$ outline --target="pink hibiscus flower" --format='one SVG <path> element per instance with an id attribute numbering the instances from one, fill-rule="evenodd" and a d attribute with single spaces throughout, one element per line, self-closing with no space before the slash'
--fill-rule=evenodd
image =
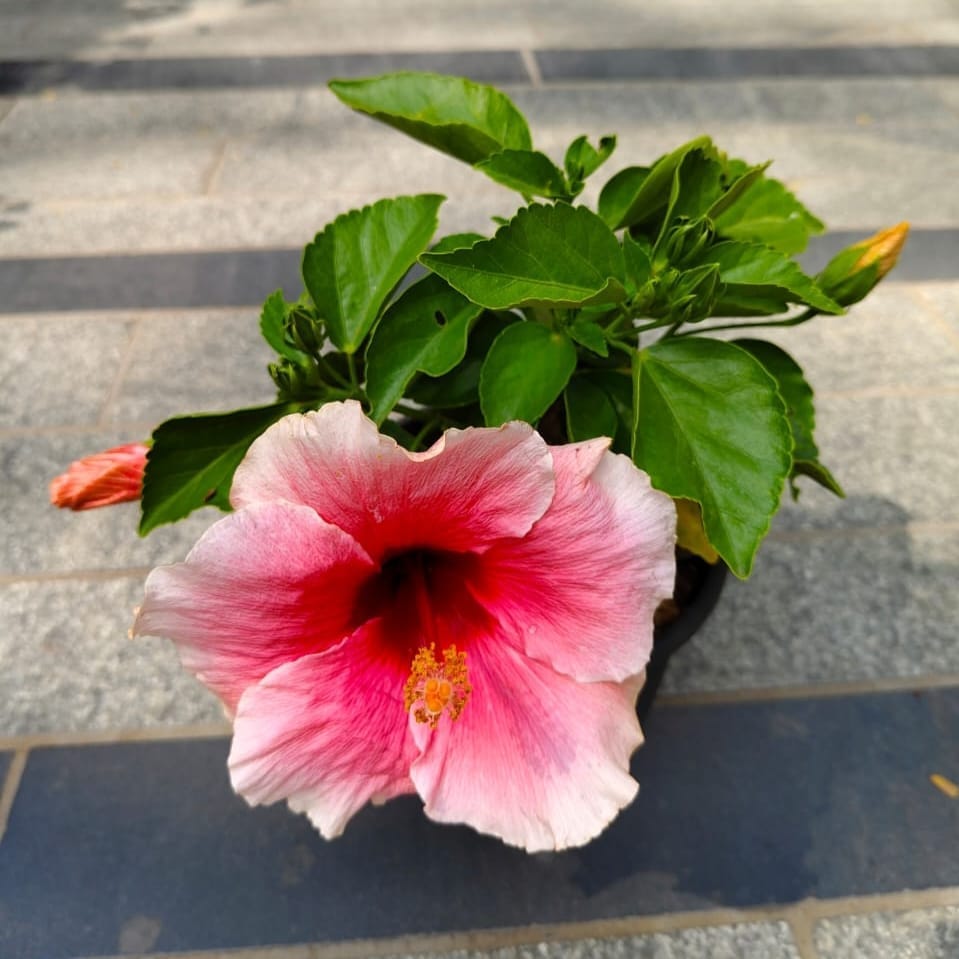
<path id="1" fill-rule="evenodd" d="M 144 443 L 128 443 L 83 458 L 72 463 L 66 472 L 53 479 L 49 487 L 50 500 L 53 505 L 74 510 L 83 510 L 140 499 L 148 449 Z"/>
<path id="2" fill-rule="evenodd" d="M 528 424 L 449 431 L 427 452 L 409 453 L 379 432 L 354 401 L 282 419 L 257 440 L 236 472 L 230 499 L 237 510 L 212 526 L 182 564 L 158 568 L 149 577 L 134 632 L 171 637 L 186 666 L 220 697 L 235 720 L 229 767 L 234 788 L 253 805 L 286 799 L 293 810 L 306 813 L 326 838 L 337 836 L 362 805 L 416 791 L 434 821 L 464 823 L 531 851 L 581 845 L 597 835 L 634 796 L 639 787 L 629 774 L 629 757 L 643 739 L 634 709 L 652 642 L 653 612 L 674 587 L 674 507 L 626 457 L 609 453 L 607 439 L 551 448 Z"/>

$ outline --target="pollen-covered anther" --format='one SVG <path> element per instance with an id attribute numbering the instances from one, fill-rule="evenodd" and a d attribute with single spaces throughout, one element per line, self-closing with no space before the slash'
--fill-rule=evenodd
<path id="1" fill-rule="evenodd" d="M 436 728 L 442 713 L 447 712 L 452 720 L 456 720 L 460 715 L 471 693 L 466 664 L 466 653 L 457 651 L 455 645 L 444 648 L 441 662 L 437 661 L 435 654 L 435 643 L 419 649 L 413 659 L 410 673 L 404 688 L 405 709 L 412 712 L 414 719 L 420 723 L 429 723 L 431 728 Z"/>

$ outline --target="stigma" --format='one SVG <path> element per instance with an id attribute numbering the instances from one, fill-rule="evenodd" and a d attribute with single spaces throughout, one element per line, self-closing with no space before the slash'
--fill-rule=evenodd
<path id="1" fill-rule="evenodd" d="M 471 693 L 466 664 L 466 653 L 457 651 L 455 644 L 442 650 L 442 663 L 437 660 L 435 654 L 435 643 L 419 648 L 413 659 L 409 676 L 404 687 L 405 710 L 410 711 L 417 723 L 428 723 L 434 730 L 445 711 L 453 721 L 459 717 Z"/>

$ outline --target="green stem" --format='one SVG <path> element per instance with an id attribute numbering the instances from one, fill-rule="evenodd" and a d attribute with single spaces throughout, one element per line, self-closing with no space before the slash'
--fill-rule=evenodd
<path id="1" fill-rule="evenodd" d="M 429 435 L 430 431 L 440 424 L 440 418 L 435 416 L 429 418 L 415 435 L 411 445 L 411 451 L 418 451 L 424 439 Z"/>
<path id="2" fill-rule="evenodd" d="M 322 354 L 316 353 L 314 357 L 318 367 L 323 374 L 343 388 L 352 391 L 353 385 L 348 380 L 343 377 L 330 365 Z"/>
<path id="3" fill-rule="evenodd" d="M 811 308 L 798 316 L 778 321 L 765 321 L 725 324 L 706 327 L 675 334 L 675 338 L 727 330 L 759 328 L 790 327 L 799 325 L 818 315 L 820 311 Z"/>
<path id="4" fill-rule="evenodd" d="M 360 393 L 360 386 L 356 367 L 355 356 L 351 353 L 346 353 L 347 362 L 350 380 L 350 385 L 357 395 Z"/>

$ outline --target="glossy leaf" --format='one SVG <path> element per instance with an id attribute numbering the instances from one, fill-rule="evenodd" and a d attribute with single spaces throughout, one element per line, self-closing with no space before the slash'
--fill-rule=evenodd
<path id="1" fill-rule="evenodd" d="M 449 234 L 443 237 L 430 247 L 430 252 L 441 253 L 457 249 L 470 248 L 476 243 L 486 238 L 482 234 L 470 232 L 462 232 L 464 233 Z"/>
<path id="2" fill-rule="evenodd" d="M 627 287 L 632 294 L 641 289 L 652 277 L 651 251 L 648 246 L 639 242 L 627 233 L 623 234 L 623 247 L 627 279 Z"/>
<path id="3" fill-rule="evenodd" d="M 568 438 L 574 442 L 605 436 L 611 438 L 615 437 L 618 425 L 617 413 L 608 394 L 598 386 L 585 377 L 577 376 L 570 380 L 564 392 L 564 403 Z"/>
<path id="4" fill-rule="evenodd" d="M 614 229 L 626 226 L 642 225 L 664 211 L 669 203 L 675 170 L 689 152 L 698 149 L 716 153 L 709 137 L 703 136 L 689 142 L 657 160 L 647 172 L 642 168 L 627 168 L 607 183 L 600 195 L 599 202 L 600 215 Z"/>
<path id="5" fill-rule="evenodd" d="M 282 290 L 277 290 L 266 299 L 261 311 L 260 322 L 261 333 L 266 341 L 275 352 L 297 362 L 307 361 L 308 356 L 287 342 L 285 334 L 285 322 L 289 307 L 284 298 Z"/>
<path id="6" fill-rule="evenodd" d="M 415 72 L 400 72 L 371 78 L 330 81 L 330 89 L 345 104 L 467 163 L 474 164 L 504 149 L 529 150 L 532 144 L 526 120 L 509 98 L 497 89 L 462 78 Z"/>
<path id="7" fill-rule="evenodd" d="M 564 160 L 564 167 L 574 193 L 578 193 L 582 187 L 583 182 L 607 160 L 615 149 L 617 140 L 615 135 L 607 135 L 600 138 L 598 147 L 594 147 L 585 135 L 578 137 L 571 143 L 566 152 Z"/>
<path id="8" fill-rule="evenodd" d="M 827 468 L 819 462 L 819 451 L 814 439 L 815 419 L 813 392 L 796 361 L 782 349 L 766 341 L 742 339 L 734 341 L 737 346 L 746 350 L 757 359 L 777 382 L 779 392 L 785 403 L 793 440 L 793 466 L 790 476 L 807 475 L 840 497 L 844 496 L 843 490 Z M 799 495 L 793 483 L 794 498 Z"/>
<path id="9" fill-rule="evenodd" d="M 632 448 L 633 396 L 633 380 L 629 370 L 608 369 L 606 370 L 589 370 L 576 374 L 588 380 L 591 384 L 599 387 L 607 396 L 617 416 L 617 423 L 612 450 L 629 456 Z"/>
<path id="10" fill-rule="evenodd" d="M 825 313 L 841 314 L 844 310 L 822 292 L 811 278 L 805 275 L 795 263 L 782 253 L 755 243 L 725 241 L 707 248 L 696 260 L 701 264 L 718 264 L 720 279 L 726 288 L 715 311 L 717 315 L 725 315 L 722 304 L 753 298 L 765 302 L 805 303 Z"/>
<path id="11" fill-rule="evenodd" d="M 213 505 L 229 510 L 229 492 L 234 472 L 253 440 L 279 419 L 303 407 L 295 403 L 282 403 L 219 414 L 206 414 L 173 418 L 159 425 L 154 431 L 143 486 L 139 532 L 144 535 L 157 526 L 181 519 L 202 506 Z"/>
<path id="12" fill-rule="evenodd" d="M 608 356 L 608 346 L 602 328 L 593 320 L 581 313 L 573 322 L 568 329 L 568 334 L 573 340 L 592 352 L 603 357 Z"/>
<path id="13" fill-rule="evenodd" d="M 701 506 L 707 539 L 740 578 L 749 576 L 756 551 L 778 507 L 783 485 L 792 464 L 792 439 L 786 411 L 774 381 L 759 362 L 746 351 L 726 342 L 702 338 L 664 339 L 639 352 L 634 363 L 634 462 L 649 473 L 654 486 L 677 498 L 688 498 Z"/>
<path id="14" fill-rule="evenodd" d="M 451 288 L 438 275 L 430 274 L 407 289 L 388 309 L 376 329 L 367 352 L 366 374 L 367 378 L 366 391 L 371 404 L 371 418 L 380 425 L 403 394 L 412 377 L 419 371 L 437 377 L 448 372 L 462 360 L 466 352 L 469 325 L 478 316 L 482 309 Z"/>
<path id="15" fill-rule="evenodd" d="M 538 151 L 520 150 L 504 150 L 474 165 L 476 169 L 484 173 L 496 182 L 515 190 L 526 196 L 537 196 L 549 198 L 565 198 L 569 196 L 570 190 L 563 172 L 544 154 Z"/>
<path id="16" fill-rule="evenodd" d="M 801 202 L 778 180 L 764 177 L 756 180 L 734 203 L 715 217 L 715 225 L 719 235 L 731 239 L 762 243 L 788 255 L 800 253 L 807 247 L 809 236 L 821 233 L 825 228 L 823 223 L 805 208 Z"/>
<path id="17" fill-rule="evenodd" d="M 427 194 L 386 199 L 337 217 L 304 249 L 303 274 L 306 287 L 326 323 L 330 339 L 343 352 L 354 353 L 372 328 L 387 297 L 427 245 L 436 229 L 438 209 L 444 197 Z"/>
<path id="18" fill-rule="evenodd" d="M 513 419 L 535 423 L 564 390 L 576 366 L 577 358 L 575 347 L 566 335 L 552 331 L 539 323 L 521 322 L 508 327 L 494 340 L 482 368 L 479 387 L 480 403 L 487 426 L 498 426 Z"/>
<path id="19" fill-rule="evenodd" d="M 479 383 L 481 370 L 487 354 L 498 335 L 508 326 L 521 321 L 518 315 L 509 313 L 484 312 L 477 321 L 470 332 L 465 358 L 453 369 L 439 377 L 424 376 L 414 381 L 407 390 L 408 396 L 417 402 L 435 409 L 452 409 L 479 403 Z"/>
<path id="20" fill-rule="evenodd" d="M 552 206 L 536 204 L 523 209 L 490 239 L 479 243 L 468 250 L 457 250 L 442 254 L 426 253 L 419 258 L 421 262 L 474 302 L 491 309 L 504 309 L 520 306 L 576 306 L 594 303 L 617 303 L 625 297 L 623 286 L 625 268 L 620 243 L 602 220 L 586 208 L 559 204 Z"/>
<path id="21" fill-rule="evenodd" d="M 681 218 L 691 220 L 703 217 L 724 193 L 723 166 L 716 158 L 714 149 L 695 148 L 684 155 L 674 171 L 667 214 L 664 219 L 664 230 Z"/>

